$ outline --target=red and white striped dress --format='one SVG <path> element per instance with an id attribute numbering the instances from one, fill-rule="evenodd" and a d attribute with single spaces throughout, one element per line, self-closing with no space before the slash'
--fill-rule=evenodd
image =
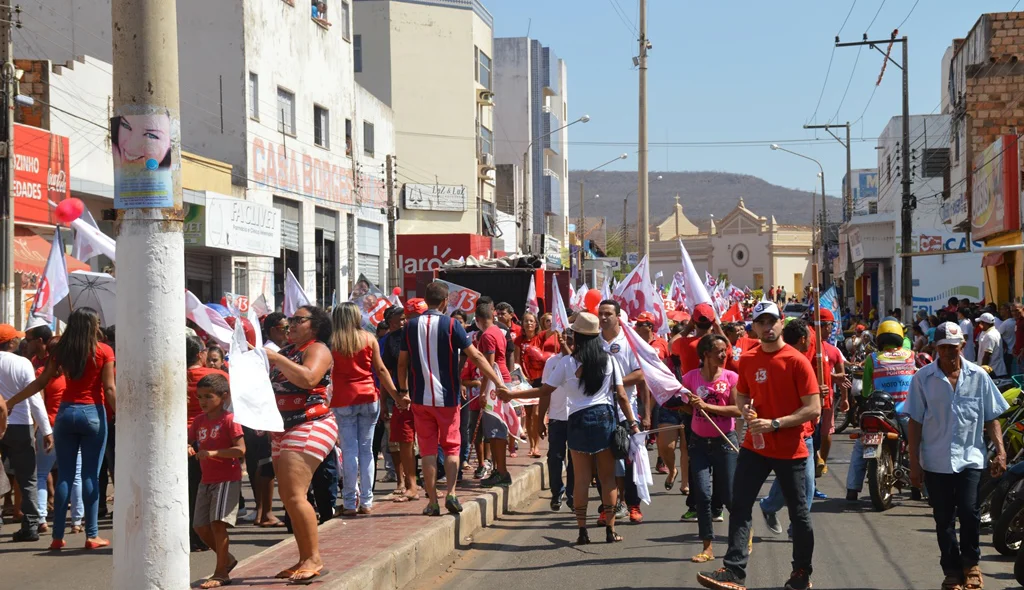
<path id="1" fill-rule="evenodd" d="M 270 378 L 276 398 L 278 408 L 284 421 L 285 431 L 281 433 L 271 433 L 272 458 L 277 459 L 282 451 L 298 452 L 323 460 L 334 447 L 338 436 L 338 428 L 335 418 L 328 405 L 327 389 L 331 382 L 331 372 L 327 371 L 316 386 L 310 389 L 303 389 L 289 381 L 276 366 L 270 370 Z M 315 341 L 312 340 L 302 345 L 290 344 L 278 352 L 296 364 L 302 364 L 305 352 Z"/>

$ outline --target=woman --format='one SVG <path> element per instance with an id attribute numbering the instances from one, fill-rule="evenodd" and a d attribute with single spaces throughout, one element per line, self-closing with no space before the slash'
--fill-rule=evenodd
<path id="1" fill-rule="evenodd" d="M 602 503 L 606 506 L 616 506 L 618 494 L 615 479 L 616 459 L 610 447 L 616 425 L 615 404 L 625 415 L 633 434 L 640 431 L 622 383 L 622 368 L 601 346 L 599 320 L 595 315 L 582 311 L 571 326 L 575 347 L 571 355 L 560 360 L 539 388 L 511 393 L 506 390 L 498 391 L 503 400 L 544 396 L 549 396 L 559 387 L 564 387 L 567 392 L 568 417 L 567 436 L 574 472 L 574 505 L 579 531 L 576 544 L 589 544 L 590 540 L 586 526 L 589 488 L 592 477 L 592 462 L 596 458 L 598 475 L 601 481 Z M 613 512 L 606 524 L 606 542 L 619 542 L 624 539 L 614 531 L 614 517 Z"/>
<path id="2" fill-rule="evenodd" d="M 86 550 L 110 546 L 110 541 L 100 538 L 98 527 L 99 487 L 98 483 L 100 463 L 104 455 L 107 422 L 104 404 L 116 409 L 115 362 L 114 351 L 102 341 L 99 315 L 91 308 L 81 307 L 70 314 L 66 330 L 47 361 L 42 373 L 28 386 L 7 403 L 10 408 L 43 389 L 63 373 L 67 384 L 54 422 L 54 436 L 58 470 L 58 481 L 55 487 L 51 550 L 59 550 L 65 547 L 64 537 L 69 493 L 74 480 L 79 452 L 82 458 L 82 492 L 85 509 Z"/>
<path id="3" fill-rule="evenodd" d="M 362 316 L 357 304 L 346 302 L 334 308 L 333 316 L 334 331 L 331 337 L 331 351 L 333 362 L 331 377 L 333 392 L 331 407 L 338 424 L 342 454 L 343 482 L 342 496 L 343 502 L 342 516 L 372 513 L 375 460 L 372 448 L 374 431 L 380 412 L 380 400 L 373 376 L 377 376 L 382 387 L 392 398 L 397 400 L 397 392 L 390 375 L 382 360 L 377 339 L 361 328 Z"/>
<path id="4" fill-rule="evenodd" d="M 682 384 L 689 390 L 693 416 L 688 446 L 695 504 L 698 518 L 699 535 L 703 542 L 703 550 L 690 560 L 696 563 L 703 563 L 714 559 L 712 544 L 714 538 L 711 507 L 712 487 L 712 471 L 716 494 L 731 511 L 732 485 L 738 454 L 729 443 L 723 440 L 719 431 L 725 434 L 729 441 L 738 447 L 734 418 L 741 416 L 735 401 L 737 373 L 723 368 L 728 357 L 730 346 L 726 338 L 717 334 L 707 334 L 698 342 L 697 351 L 703 365 L 698 369 L 693 369 L 683 376 Z"/>
<path id="5" fill-rule="evenodd" d="M 916 324 L 913 325 L 914 339 L 913 350 L 916 352 L 923 352 L 928 345 L 928 338 L 920 325 Z"/>
<path id="6" fill-rule="evenodd" d="M 172 138 L 170 117 L 167 112 L 150 115 L 131 115 L 115 117 L 111 126 L 112 153 L 117 167 L 125 167 L 131 165 L 143 165 L 148 169 L 169 169 L 171 165 L 171 156 Z"/>
<path id="7" fill-rule="evenodd" d="M 522 369 L 524 375 L 533 387 L 540 387 L 545 361 L 557 352 L 557 337 L 555 341 L 556 350 L 546 354 L 542 349 L 542 336 L 539 332 L 537 318 L 533 313 L 525 312 L 522 321 L 522 330 L 515 342 L 516 346 L 515 352 L 516 362 Z M 533 458 L 540 458 L 539 446 L 540 440 L 540 419 L 537 405 L 524 406 L 525 418 L 524 422 L 530 446 L 529 456 Z"/>
<path id="8" fill-rule="evenodd" d="M 207 356 L 206 366 L 211 369 L 215 369 L 223 371 L 227 370 L 224 360 L 225 356 L 224 350 L 219 345 L 211 344 L 207 349 Z"/>
<path id="9" fill-rule="evenodd" d="M 323 564 L 318 545 L 317 513 L 307 499 L 307 493 L 315 471 L 334 448 L 337 438 L 337 423 L 328 405 L 327 389 L 331 382 L 331 352 L 326 344 L 331 338 L 331 317 L 319 307 L 308 305 L 299 308 L 289 319 L 288 344 L 278 352 L 267 350 L 267 357 L 271 364 L 270 378 L 286 431 L 271 435 L 272 461 L 278 481 L 280 497 L 290 518 L 299 554 L 299 560 L 295 565 L 278 573 L 277 578 L 290 578 L 293 583 L 306 583 L 322 574 Z"/>

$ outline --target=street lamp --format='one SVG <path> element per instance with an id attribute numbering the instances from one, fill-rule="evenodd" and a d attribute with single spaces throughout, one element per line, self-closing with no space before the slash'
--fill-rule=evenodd
<path id="1" fill-rule="evenodd" d="M 579 270 L 582 276 L 583 270 L 583 262 L 584 258 L 583 249 L 583 244 L 585 236 L 584 193 L 584 183 L 587 175 L 619 160 L 624 160 L 628 158 L 628 153 L 622 153 L 622 154 L 588 171 L 582 175 L 579 181 L 580 199 L 580 205 L 579 222 L 577 228 L 579 255 Z"/>
<path id="2" fill-rule="evenodd" d="M 532 194 L 529 199 L 527 197 L 530 184 L 530 169 L 528 160 L 531 147 L 538 141 L 547 137 L 577 123 L 586 123 L 590 121 L 589 115 L 585 114 L 579 118 L 548 133 L 534 138 L 528 145 L 523 155 L 523 175 L 522 198 L 521 237 L 520 249 L 522 253 L 527 253 L 530 249 L 530 237 L 532 234 L 532 228 L 528 228 L 532 212 Z"/>

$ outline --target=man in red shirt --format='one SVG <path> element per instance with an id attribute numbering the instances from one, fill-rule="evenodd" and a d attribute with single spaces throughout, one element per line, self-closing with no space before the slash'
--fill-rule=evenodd
<path id="1" fill-rule="evenodd" d="M 633 319 L 636 332 L 644 341 L 651 345 L 658 354 L 659 358 L 663 363 L 667 363 L 669 356 L 669 349 L 667 341 L 659 336 L 653 330 L 655 319 L 653 314 L 645 311 L 640 313 L 637 317 Z"/>
<path id="2" fill-rule="evenodd" d="M 683 328 L 683 335 L 672 342 L 671 355 L 676 358 L 679 369 L 679 377 L 694 369 L 699 368 L 699 360 L 696 350 L 697 343 L 705 335 L 712 332 L 724 335 L 715 315 L 714 311 L 710 304 L 704 303 L 695 306 L 691 319 Z M 692 331 L 693 335 L 689 335 Z"/>
<path id="3" fill-rule="evenodd" d="M 739 362 L 741 357 L 744 353 L 758 345 L 758 340 L 746 336 L 743 323 L 737 322 L 726 324 L 723 328 L 724 332 L 730 343 L 730 350 L 726 360 L 726 369 L 738 373 L 739 371 Z"/>
<path id="4" fill-rule="evenodd" d="M 478 331 L 474 342 L 477 348 L 486 358 L 488 366 L 498 365 L 500 378 L 507 384 L 512 380 L 507 367 L 506 356 L 506 339 L 504 334 L 495 324 L 495 305 L 489 297 L 481 297 L 476 306 L 475 319 Z M 496 416 L 485 412 L 480 419 L 480 427 L 484 440 L 489 442 L 493 466 L 492 475 L 480 481 L 483 487 L 508 486 L 512 481 L 506 465 L 506 453 L 508 442 L 509 430 L 506 424 Z M 480 385 L 481 393 L 486 390 L 488 378 L 481 376 Z"/>
<path id="5" fill-rule="evenodd" d="M 821 308 L 821 325 L 818 329 L 822 335 L 823 363 L 825 373 L 824 380 L 826 387 L 826 391 L 822 397 L 822 411 L 819 423 L 820 441 L 820 447 L 816 461 L 816 477 L 820 477 L 828 473 L 827 461 L 829 456 L 835 425 L 833 386 L 834 382 L 839 385 L 842 396 L 840 404 L 840 411 L 845 411 L 849 408 L 848 393 L 843 356 L 839 350 L 825 339 L 827 335 L 832 333 L 835 320 L 834 315 L 829 309 Z M 816 490 L 815 497 L 823 497 L 822 493 Z"/>
<path id="6" fill-rule="evenodd" d="M 732 590 L 744 588 L 751 536 L 752 507 L 768 475 L 773 472 L 782 489 L 793 525 L 793 572 L 785 587 L 790 590 L 804 590 L 810 587 L 814 538 L 805 496 L 805 469 L 809 455 L 803 436 L 805 423 L 818 419 L 821 411 L 819 389 L 812 367 L 805 357 L 781 339 L 783 325 L 778 305 L 762 300 L 754 309 L 755 330 L 759 333 L 761 346 L 742 355 L 737 387 L 736 402 L 748 424 L 747 433 L 737 460 L 729 522 L 729 548 L 723 562 L 724 567 L 714 572 L 701 572 L 696 579 L 705 588 Z"/>

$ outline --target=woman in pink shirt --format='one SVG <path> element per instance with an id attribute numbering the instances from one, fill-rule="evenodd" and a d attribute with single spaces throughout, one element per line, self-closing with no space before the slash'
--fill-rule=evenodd
<path id="1" fill-rule="evenodd" d="M 740 412 L 735 403 L 735 391 L 738 375 L 734 372 L 723 368 L 729 355 L 730 343 L 725 337 L 717 334 L 707 334 L 697 343 L 697 354 L 702 366 L 683 375 L 682 383 L 691 393 L 691 404 L 694 410 L 688 447 L 692 488 L 698 519 L 699 535 L 703 542 L 703 551 L 692 558 L 692 562 L 703 563 L 713 559 L 712 542 L 714 537 L 711 507 L 713 469 L 715 490 L 727 509 L 731 509 L 732 485 L 738 454 L 722 437 L 719 430 L 738 448 L 734 417 L 740 417 Z"/>
<path id="2" fill-rule="evenodd" d="M 375 372 L 383 389 L 397 401 L 397 391 L 382 360 L 378 343 L 373 334 L 362 329 L 362 316 L 359 308 L 355 303 L 347 302 L 336 307 L 332 313 L 333 333 L 331 339 L 333 363 L 331 379 L 333 394 L 330 405 L 337 419 L 342 453 L 343 485 L 342 494 L 344 515 L 368 514 L 372 511 L 374 474 L 373 435 L 380 411 L 379 394 L 373 378 Z"/>

